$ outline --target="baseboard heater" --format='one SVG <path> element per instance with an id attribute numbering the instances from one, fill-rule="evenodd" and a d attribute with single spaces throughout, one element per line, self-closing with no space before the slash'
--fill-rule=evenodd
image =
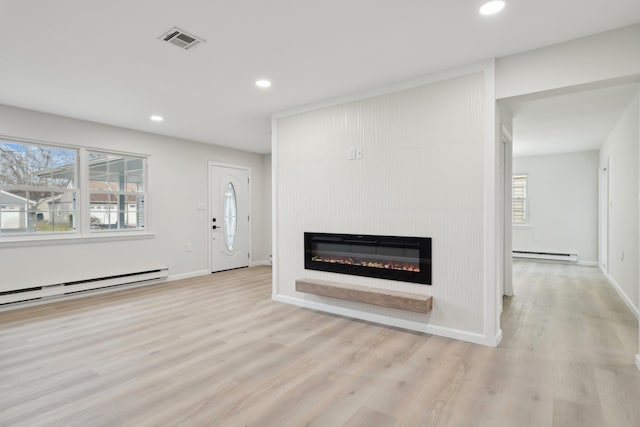
<path id="1" fill-rule="evenodd" d="M 73 294 L 86 293 L 100 289 L 111 288 L 151 281 L 165 279 L 168 275 L 168 268 L 163 267 L 157 269 L 134 272 L 123 274 L 102 277 L 43 286 L 0 292 L 0 307 L 16 304 L 54 298 Z"/>
<path id="2" fill-rule="evenodd" d="M 542 252 L 520 251 L 513 251 L 512 254 L 514 258 L 534 259 L 547 260 L 561 261 L 572 262 L 577 262 L 578 258 L 577 254 L 562 253 Z"/>

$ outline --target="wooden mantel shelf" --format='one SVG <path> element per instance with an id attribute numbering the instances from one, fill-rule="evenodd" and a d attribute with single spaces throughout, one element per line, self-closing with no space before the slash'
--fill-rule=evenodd
<path id="1" fill-rule="evenodd" d="M 428 313 L 432 308 L 432 296 L 361 286 L 307 278 L 296 279 L 296 291 L 317 295 L 358 302 L 415 312 L 422 313 Z"/>

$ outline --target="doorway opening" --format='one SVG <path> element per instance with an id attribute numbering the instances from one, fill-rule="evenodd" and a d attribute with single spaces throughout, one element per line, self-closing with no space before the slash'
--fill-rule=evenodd
<path id="1" fill-rule="evenodd" d="M 593 284 L 593 277 L 602 276 L 598 269 L 606 276 L 591 294 L 618 294 L 634 315 L 638 318 L 638 278 L 640 215 L 637 200 L 640 188 L 638 180 L 640 159 L 637 136 L 640 105 L 640 82 L 635 78 L 551 91 L 500 100 L 498 105 L 508 119 L 512 117 L 513 155 L 509 156 L 505 147 L 504 163 L 505 237 L 504 241 L 505 285 L 512 276 L 515 298 L 526 286 L 545 285 L 545 280 L 532 276 L 533 272 L 547 275 L 547 284 L 553 280 L 556 285 L 536 294 L 528 293 L 525 298 L 553 298 L 554 293 L 567 288 L 559 278 L 564 277 L 577 293 L 565 297 L 572 302 L 566 308 L 578 306 L 581 302 L 588 303 L 589 295 L 583 290 Z M 519 197 L 518 224 L 514 222 L 515 197 Z M 516 196 L 513 184 L 516 175 L 521 186 Z M 514 250 L 525 254 L 522 259 L 513 258 Z M 560 261 L 545 258 L 557 258 L 566 255 L 568 259 Z M 536 261 L 526 258 L 527 254 L 535 255 Z"/>
<path id="2" fill-rule="evenodd" d="M 604 146 L 616 124 L 639 91 L 640 85 L 635 82 L 593 87 L 583 87 L 522 96 L 499 101 L 501 108 L 509 111 L 513 118 L 512 127 L 513 147 L 505 147 L 505 262 L 513 251 L 521 252 L 520 257 L 546 260 L 561 259 L 565 254 L 568 261 L 574 261 L 581 265 L 600 266 L 607 270 L 609 185 L 609 161 Z M 518 178 L 518 189 L 513 186 L 514 175 Z M 511 157 L 507 152 L 510 148 L 513 152 Z M 508 241 L 509 230 L 513 238 Z"/>

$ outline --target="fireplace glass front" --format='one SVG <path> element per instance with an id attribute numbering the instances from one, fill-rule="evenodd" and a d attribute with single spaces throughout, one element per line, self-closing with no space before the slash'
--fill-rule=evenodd
<path id="1" fill-rule="evenodd" d="M 424 284 L 431 285 L 431 238 L 365 235 L 338 234 L 320 233 L 305 233 L 305 269 L 316 270 Z"/>

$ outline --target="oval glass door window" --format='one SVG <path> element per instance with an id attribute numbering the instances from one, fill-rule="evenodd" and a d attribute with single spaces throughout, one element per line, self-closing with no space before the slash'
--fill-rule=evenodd
<path id="1" fill-rule="evenodd" d="M 226 246 L 229 251 L 232 251 L 236 243 L 237 231 L 237 206 L 236 193 L 233 184 L 229 182 L 224 194 L 223 205 L 224 216 L 223 214 L 224 237 Z"/>

